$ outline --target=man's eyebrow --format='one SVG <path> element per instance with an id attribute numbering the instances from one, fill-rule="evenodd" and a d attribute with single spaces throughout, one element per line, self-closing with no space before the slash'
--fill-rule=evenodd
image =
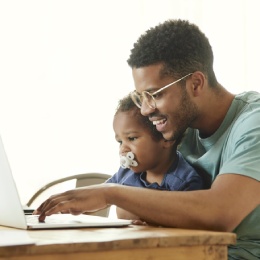
<path id="1" fill-rule="evenodd" d="M 161 88 L 159 87 L 150 87 L 147 89 L 143 91 L 145 91 L 151 93 L 151 92 L 155 92 Z M 138 95 L 142 95 L 140 93 L 135 90 L 135 91 Z"/>
<path id="2" fill-rule="evenodd" d="M 150 92 L 155 92 L 161 88 L 158 87 L 152 87 L 147 90 L 145 91 Z"/>

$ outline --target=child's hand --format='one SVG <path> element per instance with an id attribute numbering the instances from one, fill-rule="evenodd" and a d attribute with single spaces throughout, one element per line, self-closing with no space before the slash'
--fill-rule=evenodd
<path id="1" fill-rule="evenodd" d="M 148 225 L 146 222 L 139 219 L 140 220 L 132 220 L 132 224 L 137 225 Z"/>

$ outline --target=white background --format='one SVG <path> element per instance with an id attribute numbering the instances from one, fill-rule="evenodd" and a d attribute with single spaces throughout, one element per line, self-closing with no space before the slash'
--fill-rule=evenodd
<path id="1" fill-rule="evenodd" d="M 259 25 L 259 0 L 157 0 L 97 0 L 93 1 L 67 0 L 39 0 L 8 1 L 0 0 L 0 131 L 22 202 L 25 203 L 35 191 L 46 183 L 60 177 L 87 172 L 104 172 L 113 175 L 119 168 L 118 145 L 114 139 L 112 123 L 115 108 L 119 99 L 133 89 L 131 71 L 126 62 L 133 44 L 141 33 L 160 22 L 170 18 L 183 18 L 195 23 L 206 33 L 212 45 L 215 57 L 215 71 L 219 82 L 231 92 L 238 93 L 247 90 L 260 90 L 258 64 L 260 58 Z"/>

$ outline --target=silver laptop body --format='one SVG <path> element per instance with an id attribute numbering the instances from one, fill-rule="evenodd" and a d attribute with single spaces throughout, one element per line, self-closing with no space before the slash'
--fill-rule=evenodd
<path id="1" fill-rule="evenodd" d="M 46 229 L 65 228 L 88 227 L 108 227 L 125 226 L 131 224 L 131 220 L 116 219 L 112 219 L 104 217 L 97 216 L 87 215 L 82 214 L 78 216 L 74 216 L 69 214 L 55 214 L 46 218 L 45 222 L 43 223 L 38 222 L 37 216 L 33 215 L 25 216 L 14 179 L 13 178 L 11 170 L 5 151 L 1 136 L 0 137 L 0 225 L 22 229 Z"/>

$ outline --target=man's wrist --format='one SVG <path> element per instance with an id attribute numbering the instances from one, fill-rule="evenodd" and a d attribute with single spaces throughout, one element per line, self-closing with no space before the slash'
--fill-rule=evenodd
<path id="1" fill-rule="evenodd" d="M 118 191 L 122 185 L 117 184 L 113 183 L 108 183 L 104 188 L 104 196 L 106 201 L 106 205 L 109 206 L 114 205 L 116 204 L 116 200 L 118 193 Z"/>

